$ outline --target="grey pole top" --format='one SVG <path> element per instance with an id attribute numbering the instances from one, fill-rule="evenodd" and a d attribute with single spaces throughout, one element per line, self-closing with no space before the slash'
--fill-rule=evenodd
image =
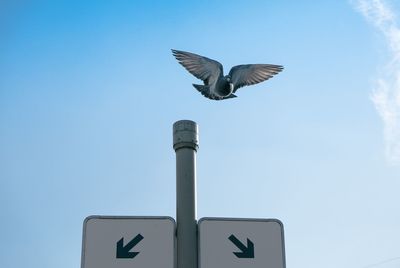
<path id="1" fill-rule="evenodd" d="M 181 148 L 190 148 L 197 151 L 197 150 L 199 146 L 198 125 L 193 121 L 189 120 L 182 120 L 175 122 L 173 126 L 173 147 L 175 151 L 176 151 Z"/>

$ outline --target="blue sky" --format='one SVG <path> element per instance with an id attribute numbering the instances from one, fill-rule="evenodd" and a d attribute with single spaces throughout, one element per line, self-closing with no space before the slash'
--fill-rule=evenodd
<path id="1" fill-rule="evenodd" d="M 198 218 L 208 216 L 262 218 L 279 218 L 285 225 L 287 267 L 364 268 L 368 267 L 393 268 L 400 266 L 400 198 L 400 91 L 396 82 L 399 75 L 399 4 L 392 1 L 375 0 L 343 1 L 19 1 L 0 2 L 0 195 L 1 223 L 0 267 L 79 267 L 83 219 L 89 215 L 175 216 L 175 156 L 172 147 L 172 124 L 179 119 L 192 119 L 200 125 L 200 149 L 198 155 Z M 227 73 L 233 65 L 247 63 L 267 63 L 284 65 L 286 70 L 267 82 L 238 90 L 238 98 L 217 102 L 202 97 L 190 84 L 199 81 L 183 69 L 171 55 L 170 48 L 194 52 L 221 61 Z"/>

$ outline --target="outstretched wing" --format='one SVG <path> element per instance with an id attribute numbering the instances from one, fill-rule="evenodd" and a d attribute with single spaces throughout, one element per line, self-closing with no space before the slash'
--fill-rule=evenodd
<path id="1" fill-rule="evenodd" d="M 283 66 L 278 65 L 264 64 L 247 64 L 245 65 L 239 65 L 235 66 L 230 70 L 229 75 L 234 86 L 233 92 L 236 92 L 237 89 L 244 86 L 256 84 L 267 80 L 278 73 L 283 70 Z"/>
<path id="2" fill-rule="evenodd" d="M 172 53 L 182 66 L 193 75 L 197 78 L 203 80 L 205 85 L 210 85 L 215 83 L 219 77 L 223 75 L 223 68 L 221 64 L 217 61 L 192 53 L 182 51 L 174 50 L 172 48 Z"/>

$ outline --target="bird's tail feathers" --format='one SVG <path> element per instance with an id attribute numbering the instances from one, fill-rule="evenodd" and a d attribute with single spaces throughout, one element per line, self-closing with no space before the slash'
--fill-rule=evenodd
<path id="1" fill-rule="evenodd" d="M 209 86 L 194 84 L 192 85 L 201 93 L 205 93 L 209 91 Z"/>
<path id="2" fill-rule="evenodd" d="M 202 85 L 194 84 L 193 85 L 201 94 L 207 98 L 212 99 L 219 99 L 217 98 L 216 98 L 214 94 L 210 94 L 210 87 L 206 85 Z"/>

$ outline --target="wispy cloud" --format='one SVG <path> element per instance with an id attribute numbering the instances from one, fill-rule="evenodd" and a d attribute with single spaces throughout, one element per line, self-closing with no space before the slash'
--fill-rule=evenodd
<path id="1" fill-rule="evenodd" d="M 400 29 L 397 24 L 397 19 L 394 11 L 386 1 L 382 0 L 355 0 L 351 1 L 354 6 L 384 37 L 390 53 L 390 58 L 387 64 L 381 68 L 379 77 L 376 79 L 374 89 L 371 95 L 371 98 L 376 108 L 384 123 L 384 133 L 387 158 L 391 164 L 400 165 Z"/>

